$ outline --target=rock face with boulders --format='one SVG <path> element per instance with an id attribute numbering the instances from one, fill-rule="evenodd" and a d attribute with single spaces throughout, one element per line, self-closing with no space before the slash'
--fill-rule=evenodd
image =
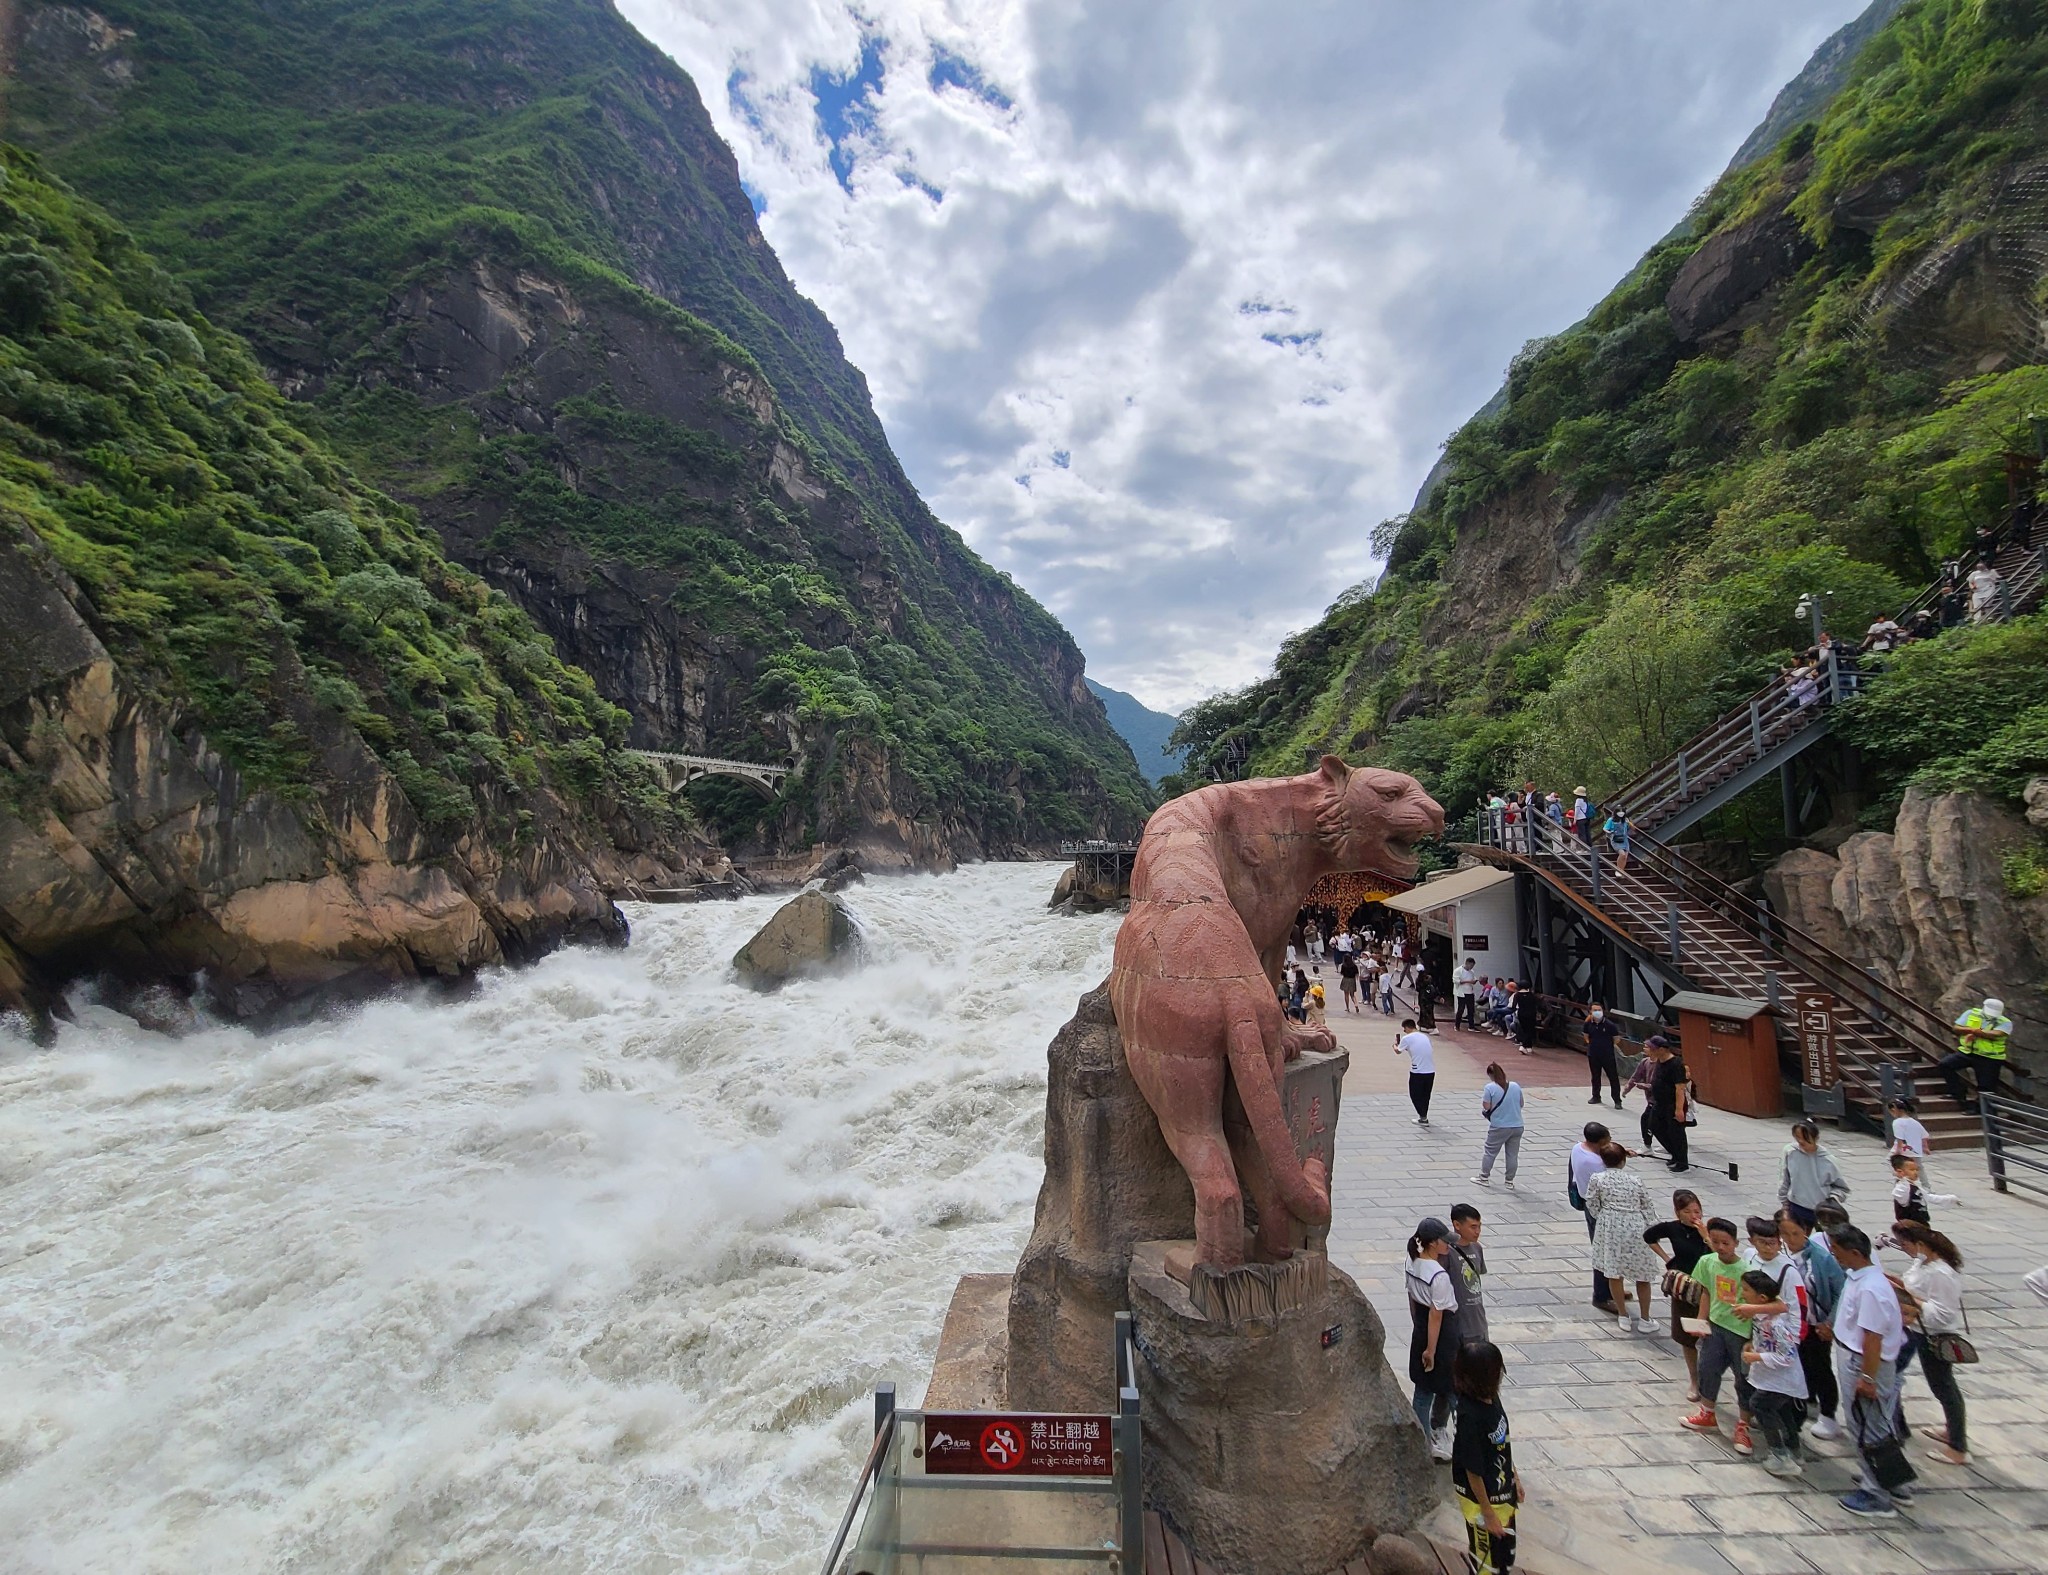
<path id="1" fill-rule="evenodd" d="M 426 977 L 458 977 L 484 965 L 536 956 L 567 940 L 624 942 L 628 929 L 609 892 L 674 879 L 704 847 L 662 845 L 620 809 L 607 841 L 550 795 L 534 794 L 532 835 L 517 846 L 470 829 L 452 837 L 425 827 L 396 778 L 339 712 L 309 703 L 296 719 L 312 745 L 310 787 L 297 795 L 250 785 L 199 730 L 102 644 L 87 597 L 35 536 L 0 531 L 0 1009 L 55 1007 L 64 980 L 97 973 L 112 987 L 186 983 L 203 971 L 214 1008 L 244 1018 Z"/>
<path id="2" fill-rule="evenodd" d="M 2048 1072 L 2048 896 L 2014 897 L 2004 884 L 2005 857 L 2037 843 L 2038 835 L 2018 813 L 1974 793 L 1931 794 L 1909 789 L 1890 833 L 1862 832 L 1847 838 L 1834 856 L 1808 847 L 1786 854 L 1763 877 L 1773 906 L 1786 920 L 1950 1017 L 1988 996 L 2002 997 L 2015 1025 L 2011 1053 L 2015 1063 L 2038 1075 Z"/>
<path id="3" fill-rule="evenodd" d="M 859 932 L 846 908 L 834 897 L 821 891 L 806 891 L 786 904 L 734 955 L 733 964 L 743 982 L 758 990 L 774 990 L 792 979 L 834 971 L 859 960 Z"/>

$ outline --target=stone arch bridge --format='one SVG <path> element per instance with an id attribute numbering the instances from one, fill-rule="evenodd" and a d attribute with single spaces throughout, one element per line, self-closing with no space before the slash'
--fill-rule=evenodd
<path id="1" fill-rule="evenodd" d="M 680 792 L 691 783 L 706 776 L 725 776 L 748 782 L 772 799 L 794 768 L 789 764 L 775 765 L 710 756 L 648 750 L 628 750 L 624 752 L 651 763 L 661 773 L 669 793 Z"/>

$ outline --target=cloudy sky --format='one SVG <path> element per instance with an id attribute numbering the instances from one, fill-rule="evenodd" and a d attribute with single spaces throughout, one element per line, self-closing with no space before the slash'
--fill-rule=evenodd
<path id="1" fill-rule="evenodd" d="M 1375 522 L 1404 510 L 1448 433 L 1490 396 L 1523 341 L 1571 324 L 1685 211 L 1821 39 L 1862 10 L 1863 0 L 872 0 L 620 0 L 622 12 L 690 71 L 737 158 L 765 230 L 797 285 L 825 308 L 869 381 L 894 447 L 934 510 L 1065 620 L 1099 678 L 1167 711 L 1264 672 L 1279 641 L 1373 569 L 1367 541 Z"/>

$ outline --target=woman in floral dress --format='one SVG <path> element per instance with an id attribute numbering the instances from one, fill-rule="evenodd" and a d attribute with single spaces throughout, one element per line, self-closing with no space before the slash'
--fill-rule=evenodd
<path id="1" fill-rule="evenodd" d="M 1617 1332 L 1626 1335 L 1631 1331 L 1627 1286 L 1634 1282 L 1640 1314 L 1633 1327 L 1645 1333 L 1654 1329 L 1650 1316 L 1651 1283 L 1661 1275 L 1662 1263 L 1642 1237 L 1659 1219 L 1644 1181 L 1626 1169 L 1627 1153 L 1617 1144 L 1609 1141 L 1596 1149 L 1606 1169 L 1594 1174 L 1583 1189 L 1587 1213 L 1593 1220 L 1593 1267 L 1608 1280 L 1612 1302 L 1620 1309 Z"/>

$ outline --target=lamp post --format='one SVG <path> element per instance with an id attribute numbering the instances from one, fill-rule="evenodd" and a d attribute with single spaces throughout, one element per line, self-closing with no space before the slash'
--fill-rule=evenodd
<path id="1" fill-rule="evenodd" d="M 1802 594 L 1794 610 L 1796 617 L 1806 617 L 1810 615 L 1814 647 L 1819 648 L 1823 631 L 1822 622 L 1821 595 L 1809 592 Z"/>

